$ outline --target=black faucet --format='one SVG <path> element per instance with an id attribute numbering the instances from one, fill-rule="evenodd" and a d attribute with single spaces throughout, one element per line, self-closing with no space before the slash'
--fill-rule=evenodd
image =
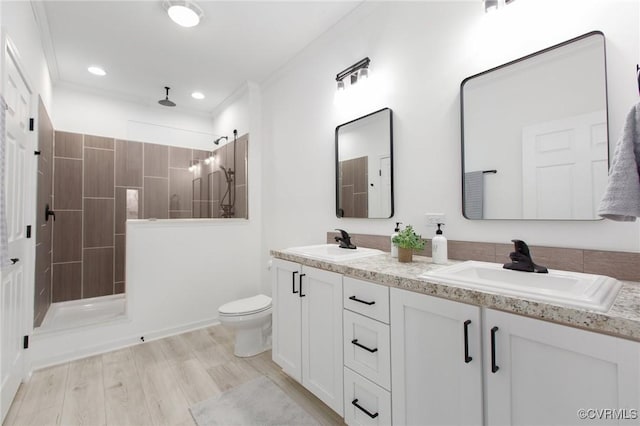
<path id="1" fill-rule="evenodd" d="M 340 248 L 351 249 L 356 249 L 357 247 L 352 243 L 351 242 L 350 238 L 351 238 L 347 231 L 340 229 L 335 229 L 335 230 L 340 232 L 341 233 L 341 237 L 337 237 L 339 236 L 334 237 L 336 242 L 339 242 L 339 246 Z"/>
<path id="2" fill-rule="evenodd" d="M 548 269 L 546 267 L 535 264 L 531 257 L 530 251 L 526 243 L 521 240 L 513 239 L 515 240 L 511 240 L 514 244 L 514 250 L 516 251 L 510 253 L 509 256 L 512 261 L 511 263 L 505 263 L 502 268 L 520 271 L 542 273 L 548 273 Z"/>

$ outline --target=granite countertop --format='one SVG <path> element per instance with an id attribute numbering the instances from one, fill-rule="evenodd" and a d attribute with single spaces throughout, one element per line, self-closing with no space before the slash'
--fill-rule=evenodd
<path id="1" fill-rule="evenodd" d="M 309 266 L 384 285 L 493 309 L 504 311 L 593 331 L 617 336 L 640 342 L 640 283 L 623 281 L 622 287 L 608 312 L 599 312 L 573 307 L 504 295 L 487 291 L 483 291 L 430 282 L 418 276 L 426 272 L 431 271 L 447 266 L 433 264 L 430 257 L 414 256 L 412 263 L 400 263 L 388 253 L 377 255 L 356 260 L 336 262 L 318 260 L 280 250 L 272 250 L 271 255 L 276 258 L 290 261 Z M 450 265 L 460 261 L 450 261 Z"/>

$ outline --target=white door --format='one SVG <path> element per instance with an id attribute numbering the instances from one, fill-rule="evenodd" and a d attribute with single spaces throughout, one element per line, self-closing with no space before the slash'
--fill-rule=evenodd
<path id="1" fill-rule="evenodd" d="M 380 186 L 381 190 L 380 197 L 380 209 L 381 213 L 379 217 L 383 218 L 387 218 L 391 217 L 391 202 L 392 198 L 391 183 L 391 165 L 390 156 L 380 157 Z"/>
<path id="2" fill-rule="evenodd" d="M 343 415 L 343 331 L 342 318 L 343 314 L 342 299 L 342 278 L 340 274 L 304 266 L 302 270 L 302 286 L 299 288 L 302 298 L 302 384 L 338 414 Z"/>
<path id="3" fill-rule="evenodd" d="M 403 290 L 390 288 L 391 333 L 392 411 L 393 425 L 479 425 L 483 423 L 482 374 L 480 311 L 479 307 L 446 300 Z"/>
<path id="4" fill-rule="evenodd" d="M 633 410 L 638 410 L 640 402 L 640 343 L 492 310 L 486 310 L 484 323 L 485 373 L 487 416 L 487 425 L 554 425 L 617 424 L 626 422 L 637 424 Z M 621 410 L 607 414 L 602 410 Z"/>
<path id="5" fill-rule="evenodd" d="M 596 218 L 597 206 L 604 192 L 606 185 L 608 170 L 608 162 L 606 112 L 602 111 L 530 126 L 523 128 L 522 153 L 523 169 L 523 219 L 556 219 L 560 218 L 589 219 Z"/>
<path id="6" fill-rule="evenodd" d="M 22 336 L 26 330 L 25 320 L 26 316 L 26 285 L 28 281 L 27 265 L 31 263 L 25 223 L 28 201 L 27 186 L 30 182 L 29 178 L 31 158 L 33 154 L 33 139 L 29 133 L 29 122 L 32 94 L 20 72 L 12 50 L 7 49 L 5 61 L 4 94 L 8 108 L 6 112 L 6 139 L 5 186 L 7 206 L 6 210 L 10 258 L 16 259 L 15 264 L 3 268 L 0 273 L 1 278 L 0 305 L 1 312 L 0 345 L 1 414 L 3 419 L 7 412 L 23 376 L 23 363 Z"/>
<path id="7" fill-rule="evenodd" d="M 301 299 L 299 295 L 301 266 L 299 264 L 278 259 L 274 259 L 272 269 L 272 321 L 273 325 L 272 338 L 272 359 L 277 364 L 290 376 L 299 382 L 302 382 L 301 330 Z"/>

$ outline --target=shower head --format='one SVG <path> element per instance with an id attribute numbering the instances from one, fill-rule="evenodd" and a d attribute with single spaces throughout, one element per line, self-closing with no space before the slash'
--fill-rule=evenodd
<path id="1" fill-rule="evenodd" d="M 220 145 L 219 144 L 222 139 L 224 139 L 228 141 L 228 137 L 226 136 L 222 136 L 212 142 L 216 145 Z"/>
<path id="2" fill-rule="evenodd" d="M 175 103 L 170 100 L 169 101 L 168 95 L 170 88 L 166 86 L 165 85 L 166 95 L 165 99 L 162 99 L 158 101 L 158 103 L 164 106 L 171 107 L 175 107 L 176 105 Z"/>

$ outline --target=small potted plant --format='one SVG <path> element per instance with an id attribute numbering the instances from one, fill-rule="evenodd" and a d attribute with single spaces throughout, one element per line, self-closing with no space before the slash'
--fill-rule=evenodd
<path id="1" fill-rule="evenodd" d="M 398 262 L 412 262 L 412 255 L 414 250 L 422 250 L 425 244 L 420 235 L 416 234 L 411 225 L 408 225 L 391 240 L 398 248 Z"/>

